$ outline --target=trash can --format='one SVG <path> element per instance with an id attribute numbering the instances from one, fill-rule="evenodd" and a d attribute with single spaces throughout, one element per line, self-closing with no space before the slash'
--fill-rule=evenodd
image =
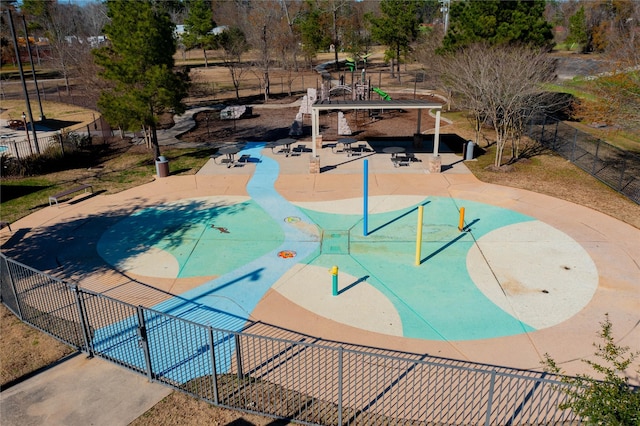
<path id="1" fill-rule="evenodd" d="M 159 156 L 155 162 L 156 166 L 156 173 L 159 178 L 163 177 L 167 177 L 169 174 L 169 164 L 167 159 L 163 156 Z"/>
<path id="2" fill-rule="evenodd" d="M 469 140 L 466 145 L 465 148 L 464 159 L 465 161 L 474 159 L 474 154 L 475 144 L 473 141 Z"/>

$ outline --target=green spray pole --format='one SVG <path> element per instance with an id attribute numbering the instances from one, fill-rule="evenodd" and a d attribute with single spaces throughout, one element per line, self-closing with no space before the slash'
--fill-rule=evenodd
<path id="1" fill-rule="evenodd" d="M 368 237 L 368 159 L 364 159 L 363 180 L 363 235 Z"/>
<path id="2" fill-rule="evenodd" d="M 338 294 L 338 267 L 334 265 L 330 271 L 332 275 L 332 296 L 337 296 Z"/>

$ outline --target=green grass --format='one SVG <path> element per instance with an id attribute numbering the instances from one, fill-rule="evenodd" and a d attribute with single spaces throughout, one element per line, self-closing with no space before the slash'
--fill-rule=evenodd
<path id="1" fill-rule="evenodd" d="M 0 181 L 0 192 L 1 196 L 0 211 L 3 221 L 13 222 L 42 208 L 49 206 L 48 201 L 49 196 L 83 182 L 92 185 L 94 192 L 115 193 L 153 181 L 156 170 L 151 151 L 137 148 L 128 150 L 124 153 L 111 150 L 96 150 L 95 154 L 99 159 L 87 153 L 85 167 L 60 171 L 36 177 L 4 178 Z M 171 175 L 195 174 L 209 159 L 216 149 L 212 148 L 194 149 L 173 149 L 161 151 L 169 161 Z"/>
<path id="2" fill-rule="evenodd" d="M 584 99 L 593 101 L 597 100 L 597 97 L 587 91 L 583 90 L 582 86 L 584 85 L 584 81 L 579 83 L 575 82 L 575 84 L 553 84 L 549 83 L 542 85 L 546 90 L 551 92 L 564 93 L 569 94 L 579 99 Z"/>

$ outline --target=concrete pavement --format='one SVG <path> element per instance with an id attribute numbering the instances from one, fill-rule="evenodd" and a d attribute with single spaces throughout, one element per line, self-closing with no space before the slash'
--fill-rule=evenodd
<path id="1" fill-rule="evenodd" d="M 266 323 L 327 339 L 517 368 L 537 369 L 543 353 L 549 353 L 572 374 L 585 371 L 579 358 L 590 358 L 600 322 L 608 312 L 619 343 L 640 350 L 639 310 L 640 306 L 640 230 L 585 207 L 526 191 L 481 183 L 470 174 L 458 155 L 442 152 L 443 174 L 429 174 L 424 167 L 429 154 L 409 167 L 394 168 L 387 155 L 376 152 L 357 157 L 347 157 L 326 147 L 320 151 L 323 173 L 309 174 L 309 158 L 304 151 L 299 156 L 285 157 L 265 150 L 264 154 L 278 162 L 281 173 L 273 186 L 289 202 L 326 204 L 348 209 L 351 201 L 361 197 L 362 160 L 370 160 L 370 193 L 371 197 L 436 196 L 467 200 L 507 209 L 530 216 L 567 236 L 585 252 L 597 270 L 597 287 L 591 299 L 568 318 L 555 325 L 519 335 L 468 341 L 438 341 L 407 338 L 340 320 L 337 312 L 360 304 L 372 293 L 347 290 L 333 307 L 326 304 L 327 312 L 305 303 L 287 289 L 286 283 L 296 279 L 300 282 L 326 281 L 325 274 L 305 275 L 299 270 L 294 270 L 266 294 L 252 313 L 252 317 Z M 10 257 L 62 277 L 77 280 L 85 287 L 137 304 L 152 305 L 201 285 L 211 278 L 159 278 L 117 273 L 87 247 L 94 245 L 106 228 L 145 207 L 200 197 L 247 196 L 247 185 L 257 165 L 251 162 L 230 169 L 210 161 L 196 176 L 169 176 L 119 194 L 104 194 L 43 209 L 12 224 L 13 233 L 2 229 L 3 252 Z M 168 393 L 168 388 L 146 383 L 146 379 L 100 360 L 87 360 L 81 355 L 73 359 L 1 393 L 2 424 L 42 424 L 126 424 Z M 508 264 L 524 258 L 529 265 L 541 264 L 551 253 L 537 248 L 533 236 L 523 242 L 524 251 L 510 250 L 496 252 Z M 96 394 L 105 399 L 103 404 L 91 403 Z M 504 283 L 520 280 L 514 276 L 501 277 Z M 513 287 L 514 294 L 529 291 L 523 287 Z M 81 399 L 81 404 L 68 404 L 73 399 Z M 47 249 L 51 256 L 40 256 Z"/>

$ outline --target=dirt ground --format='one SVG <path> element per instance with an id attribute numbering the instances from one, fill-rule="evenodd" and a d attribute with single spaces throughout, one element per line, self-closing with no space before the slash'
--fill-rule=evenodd
<path id="1" fill-rule="evenodd" d="M 271 101 L 268 105 L 258 104 L 253 106 L 252 114 L 238 120 L 221 120 L 219 110 L 214 110 L 197 113 L 194 117 L 197 123 L 194 129 L 182 135 L 180 139 L 186 142 L 208 142 L 214 144 L 241 141 L 273 141 L 289 136 L 289 131 L 299 109 L 297 106 L 286 106 L 301 98 L 293 96 Z M 370 117 L 368 111 L 345 111 L 345 115 L 353 136 L 362 139 L 368 139 L 388 137 L 412 137 L 417 128 L 417 111 L 384 110 L 377 118 Z M 334 140 L 338 138 L 337 128 L 338 118 L 338 110 L 320 116 L 321 132 L 325 140 Z M 421 131 L 434 128 L 435 120 L 423 111 L 421 119 Z M 311 136 L 311 122 L 308 116 L 303 121 L 303 138 Z M 392 95 L 394 99 L 414 99 L 413 95 Z M 433 97 L 419 95 L 418 99 L 434 101 Z"/>

